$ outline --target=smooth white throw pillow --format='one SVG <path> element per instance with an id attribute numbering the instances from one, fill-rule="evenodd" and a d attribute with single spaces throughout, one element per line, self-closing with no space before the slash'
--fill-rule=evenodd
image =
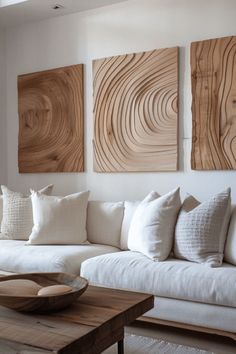
<path id="1" fill-rule="evenodd" d="M 30 234 L 32 230 L 33 224 L 33 216 L 32 211 L 31 196 L 26 196 L 18 192 L 14 192 L 10 190 L 5 186 L 1 186 L 2 191 L 3 195 L 3 215 L 1 225 L 1 233 L 5 235 L 9 239 L 28 240 Z M 39 191 L 42 193 L 47 194 L 51 194 L 54 185 L 49 185 Z"/>
<path id="2" fill-rule="evenodd" d="M 121 228 L 124 212 L 124 202 L 111 202 L 93 201 L 89 201 L 88 205 L 87 218 L 87 233 L 88 241 L 93 243 L 100 244 L 109 245 L 120 248 L 120 242 Z"/>
<path id="3" fill-rule="evenodd" d="M 86 222 L 87 212 L 87 208 L 89 193 L 88 191 L 69 195 L 64 197 L 52 196 L 47 196 L 37 192 L 33 192 L 31 197 L 32 201 L 34 225 L 27 244 L 82 244 L 87 241 Z"/>
<path id="4" fill-rule="evenodd" d="M 176 225 L 175 234 L 175 238 L 174 253 L 177 258 L 184 259 L 199 263 L 204 263 L 212 267 L 216 267 L 222 265 L 224 247 L 231 209 L 230 188 L 212 197 L 208 200 L 202 203 L 201 203 L 192 196 L 190 194 L 185 200 L 180 211 Z"/>
<path id="5" fill-rule="evenodd" d="M 178 212 L 181 206 L 180 193 L 178 188 L 161 197 L 153 199 L 155 197 L 152 191 L 138 206 L 133 216 L 130 227 L 128 237 L 128 246 L 131 251 L 137 251 L 156 261 L 163 261 L 168 257 L 171 251 L 173 242 L 175 224 Z"/>
<path id="6" fill-rule="evenodd" d="M 121 229 L 120 248 L 123 250 L 128 250 L 128 235 L 130 227 L 131 222 L 134 214 L 141 201 L 140 200 L 138 201 L 125 201 L 124 206 L 124 215 Z M 151 201 L 152 200 L 156 199 L 161 196 L 156 192 L 152 191 L 149 196 Z"/>
<path id="7" fill-rule="evenodd" d="M 230 221 L 225 247 L 224 257 L 225 261 L 234 265 L 236 265 L 236 205 L 234 205 L 233 208 Z"/>

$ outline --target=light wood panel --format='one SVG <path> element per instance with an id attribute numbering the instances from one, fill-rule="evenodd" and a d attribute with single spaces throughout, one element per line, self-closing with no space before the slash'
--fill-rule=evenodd
<path id="1" fill-rule="evenodd" d="M 139 318 L 138 317 L 137 322 L 140 323 L 140 322 L 158 325 L 162 325 L 175 328 L 179 328 L 191 331 L 216 335 L 226 337 L 228 337 L 236 341 L 236 333 L 230 332 L 225 331 L 212 328 L 203 327 L 194 325 L 190 325 L 190 324 L 172 321 L 164 320 L 143 316 Z"/>
<path id="2" fill-rule="evenodd" d="M 178 149 L 177 143 L 178 121 L 178 48 L 169 48 L 119 56 L 95 60 L 93 62 L 94 98 L 94 170 L 98 172 L 151 171 L 175 171 L 177 167 Z"/>
<path id="3" fill-rule="evenodd" d="M 236 36 L 200 41 L 191 44 L 191 64 L 192 86 L 192 112 L 193 116 L 192 139 L 192 150 L 191 161 L 192 169 L 201 170 L 225 170 L 236 169 Z"/>
<path id="4" fill-rule="evenodd" d="M 46 315 L 40 315 L 32 314 L 28 315 L 12 311 L 6 308 L 0 307 L 0 349 L 2 342 L 7 351 L 10 347 L 9 353 L 25 353 L 34 354 L 38 353 L 91 354 L 96 354 L 100 353 L 108 347 L 123 338 L 124 332 L 124 327 L 149 310 L 153 307 L 154 298 L 150 295 L 129 292 L 89 286 L 85 293 L 69 308 L 54 314 Z"/>
<path id="5" fill-rule="evenodd" d="M 19 123 L 19 138 L 18 161 L 20 173 L 57 172 L 80 172 L 84 170 L 84 133 L 83 110 L 83 66 L 81 64 L 18 76 L 18 101 Z"/>

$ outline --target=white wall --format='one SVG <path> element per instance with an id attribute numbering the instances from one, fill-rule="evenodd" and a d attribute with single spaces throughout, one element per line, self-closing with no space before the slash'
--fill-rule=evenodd
<path id="1" fill-rule="evenodd" d="M 7 150 L 6 141 L 6 70 L 5 53 L 6 55 L 5 46 L 5 33 L 1 28 L 0 30 L 0 184 L 6 184 L 7 182 L 7 153 L 6 148 Z"/>
<path id="2" fill-rule="evenodd" d="M 190 164 L 191 136 L 191 97 L 189 55 L 190 41 L 219 37 L 236 34 L 235 22 L 236 0 L 130 0 L 130 1 L 80 14 L 75 14 L 36 23 L 29 24 L 8 30 L 7 37 L 7 81 L 8 167 L 8 183 L 10 187 L 20 190 L 26 190 L 29 186 L 38 187 L 50 182 L 55 182 L 57 193 L 68 193 L 88 187 L 92 192 L 92 199 L 98 199 L 117 200 L 127 198 L 133 199 L 140 198 L 153 189 L 163 193 L 179 185 L 183 188 L 183 193 L 187 191 L 202 199 L 204 199 L 228 186 L 232 186 L 233 198 L 236 202 L 235 171 L 223 171 L 201 172 L 191 171 Z M 92 101 L 92 59 L 120 54 L 136 52 L 171 46 L 180 46 L 180 110 L 179 119 L 180 171 L 169 173 L 142 173 L 98 174 L 93 172 L 92 159 L 92 138 L 93 134 Z M 85 98 L 86 102 L 85 121 L 86 173 L 70 174 L 17 174 L 17 136 L 18 130 L 16 77 L 20 74 L 72 64 L 85 63 Z"/>

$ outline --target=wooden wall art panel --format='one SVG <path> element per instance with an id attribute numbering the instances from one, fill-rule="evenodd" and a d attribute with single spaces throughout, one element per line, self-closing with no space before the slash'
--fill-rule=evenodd
<path id="1" fill-rule="evenodd" d="M 178 146 L 177 142 L 178 122 L 177 104 L 178 98 L 178 48 L 169 48 L 133 54 L 123 55 L 93 61 L 94 95 L 94 170 L 98 172 L 153 171 L 173 171 L 177 170 Z"/>
<path id="2" fill-rule="evenodd" d="M 83 110 L 83 66 L 80 64 L 35 73 L 18 76 L 18 100 L 19 122 L 19 137 L 18 160 L 20 173 L 57 172 L 79 172 L 84 170 L 84 133 Z"/>
<path id="3" fill-rule="evenodd" d="M 193 116 L 192 141 L 192 152 L 191 161 L 192 169 L 201 170 L 225 170 L 236 169 L 236 36 L 221 38 L 191 43 L 191 64 L 192 86 L 192 112 Z"/>

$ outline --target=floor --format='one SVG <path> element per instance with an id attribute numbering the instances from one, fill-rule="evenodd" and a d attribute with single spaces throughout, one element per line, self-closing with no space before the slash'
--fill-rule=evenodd
<path id="1" fill-rule="evenodd" d="M 155 338 L 160 338 L 163 340 L 179 344 L 195 347 L 206 350 L 214 352 L 216 354 L 236 354 L 236 342 L 228 338 L 218 336 L 199 333 L 180 329 L 176 329 L 169 327 L 157 325 L 145 324 L 136 324 L 126 328 L 126 333 L 133 334 Z"/>

